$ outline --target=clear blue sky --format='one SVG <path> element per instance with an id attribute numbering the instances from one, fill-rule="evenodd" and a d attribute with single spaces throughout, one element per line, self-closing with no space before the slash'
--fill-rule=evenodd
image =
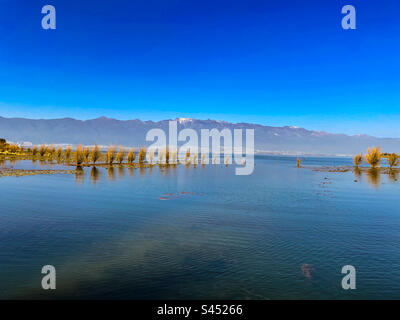
<path id="1" fill-rule="evenodd" d="M 237 122 L 245 121 L 271 125 L 294 125 L 312 129 L 353 134 L 364 133 L 379 136 L 400 136 L 400 0 L 265 0 L 261 1 L 249 0 L 125 0 L 103 1 L 83 0 L 0 0 L 0 115 L 7 117 L 51 118 L 72 117 L 83 119 L 105 116 L 126 119 L 136 118 L 156 120 L 179 117 L 209 118 Z M 342 30 L 341 25 L 341 7 L 346 4 L 353 4 L 357 11 L 357 30 Z M 57 12 L 57 30 L 43 30 L 41 26 L 41 7 L 46 4 L 55 5 Z"/>

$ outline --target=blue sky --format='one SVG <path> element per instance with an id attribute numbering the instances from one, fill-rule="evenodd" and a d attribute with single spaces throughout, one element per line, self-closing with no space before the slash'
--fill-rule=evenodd
<path id="1" fill-rule="evenodd" d="M 180 117 L 208 118 L 237 122 L 245 121 L 270 125 L 294 125 L 311 129 L 352 134 L 363 133 L 379 136 L 400 137 L 400 4 L 398 0 L 326 0 L 322 1 L 306 0 L 238 1 L 212 0 L 139 0 L 122 1 L 0 0 L 0 116 L 9 117 L 50 118 L 70 117 L 85 119 L 106 116 L 121 119 L 135 118 L 157 120 Z M 43 30 L 41 26 L 41 7 L 47 4 L 54 5 L 57 11 L 57 30 Z M 341 26 L 341 7 L 347 4 L 355 6 L 357 14 L 357 30 L 343 30 Z"/>

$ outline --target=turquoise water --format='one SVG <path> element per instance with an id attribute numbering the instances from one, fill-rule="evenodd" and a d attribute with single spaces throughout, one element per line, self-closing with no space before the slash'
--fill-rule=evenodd
<path id="1" fill-rule="evenodd" d="M 255 172 L 249 176 L 235 176 L 233 166 L 186 167 L 182 165 L 168 169 L 113 169 L 97 168 L 96 173 L 87 168 L 82 175 L 43 175 L 0 178 L 0 299 L 28 298 L 176 299 L 383 299 L 400 298 L 400 223 L 399 200 L 400 183 L 396 181 L 397 177 L 357 175 L 351 172 L 315 172 L 309 166 L 351 165 L 351 159 L 335 158 L 305 158 L 302 163 L 306 168 L 296 168 L 296 158 L 261 156 L 256 158 Z M 52 291 L 41 290 L 41 267 L 49 264 L 57 269 L 57 289 Z M 342 290 L 341 285 L 341 267 L 349 264 L 356 268 L 357 290 Z M 13 164 L 19 168 L 41 167 L 37 164 L 23 161 Z"/>

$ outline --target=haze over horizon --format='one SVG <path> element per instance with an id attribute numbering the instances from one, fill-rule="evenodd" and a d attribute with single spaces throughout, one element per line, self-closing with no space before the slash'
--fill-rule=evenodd
<path id="1" fill-rule="evenodd" d="M 80 121 L 88 121 L 92 120 L 105 119 L 121 121 L 129 121 L 138 120 L 142 122 L 152 122 L 156 123 L 165 121 L 184 120 L 214 121 L 219 122 L 224 122 L 230 124 L 246 124 L 251 125 L 271 127 L 282 128 L 286 127 L 304 129 L 310 131 L 332 134 L 342 134 L 352 136 L 369 136 L 379 138 L 399 138 L 397 137 L 383 137 L 375 136 L 368 134 L 364 133 L 348 134 L 344 132 L 330 132 L 326 130 L 316 130 L 309 128 L 300 126 L 292 125 L 272 125 L 254 122 L 240 121 L 227 121 L 222 119 L 204 118 L 180 117 L 160 119 L 158 120 L 137 118 L 121 119 L 116 118 L 102 115 L 97 117 L 82 119 L 71 117 L 58 117 L 54 118 L 42 117 L 35 118 L 19 117 L 20 116 L 12 117 L 6 117 L 0 114 L 0 118 L 7 119 L 13 119 L 36 120 L 57 120 L 70 119 Z"/>

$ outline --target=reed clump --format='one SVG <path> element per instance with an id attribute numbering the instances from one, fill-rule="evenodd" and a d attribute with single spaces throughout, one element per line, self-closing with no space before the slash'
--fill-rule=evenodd
<path id="1" fill-rule="evenodd" d="M 190 148 L 188 148 L 185 154 L 185 162 L 188 162 L 188 159 L 190 159 L 190 153 L 191 155 L 190 151 Z"/>
<path id="2" fill-rule="evenodd" d="M 70 160 L 72 153 L 72 147 L 70 146 L 69 146 L 65 149 L 64 153 L 65 159 L 67 162 Z"/>
<path id="3" fill-rule="evenodd" d="M 121 145 L 118 152 L 116 155 L 116 161 L 118 164 L 122 164 L 123 160 L 124 161 L 126 153 L 125 148 L 124 149 Z"/>
<path id="4" fill-rule="evenodd" d="M 128 153 L 127 157 L 127 161 L 130 165 L 131 164 L 135 161 L 136 155 L 135 148 L 131 148 Z"/>
<path id="5" fill-rule="evenodd" d="M 91 159 L 94 164 L 96 164 L 96 163 L 100 158 L 102 154 L 100 149 L 96 143 L 95 142 L 94 146 L 91 151 Z"/>
<path id="6" fill-rule="evenodd" d="M 111 165 L 112 165 L 115 160 L 116 156 L 116 147 L 114 146 L 110 146 L 107 151 L 107 163 Z"/>
<path id="7" fill-rule="evenodd" d="M 170 153 L 168 145 L 165 149 L 165 163 L 168 164 L 169 164 L 170 157 Z"/>
<path id="8" fill-rule="evenodd" d="M 90 148 L 88 147 L 83 147 L 82 152 L 83 157 L 83 161 L 86 165 L 87 164 L 89 163 L 90 153 Z"/>
<path id="9" fill-rule="evenodd" d="M 142 147 L 141 149 L 140 147 L 138 158 L 139 163 L 142 164 L 144 163 L 146 156 L 146 148 Z"/>
<path id="10" fill-rule="evenodd" d="M 62 149 L 60 146 L 55 152 L 56 157 L 59 161 L 61 159 L 63 150 Z"/>
<path id="11" fill-rule="evenodd" d="M 38 152 L 39 152 L 40 157 L 44 157 L 47 152 L 47 146 L 45 145 L 41 145 Z"/>
<path id="12" fill-rule="evenodd" d="M 390 168 L 391 170 L 393 167 L 397 167 L 399 164 L 399 156 L 397 154 L 393 153 L 389 155 L 388 154 L 387 161 Z"/>
<path id="13" fill-rule="evenodd" d="M 33 146 L 31 151 L 33 156 L 36 156 L 38 153 L 38 147 L 37 146 Z"/>
<path id="14" fill-rule="evenodd" d="M 353 159 L 353 164 L 354 162 L 355 167 L 359 167 L 362 164 L 363 158 L 362 154 L 359 154 L 355 155 Z"/>
<path id="15" fill-rule="evenodd" d="M 84 158 L 83 149 L 82 145 L 78 145 L 74 154 L 74 161 L 77 167 L 80 167 L 84 161 Z"/>
<path id="16" fill-rule="evenodd" d="M 296 161 L 297 163 L 297 168 L 300 168 L 301 166 L 301 161 L 303 161 L 299 158 L 298 157 Z"/>
<path id="17" fill-rule="evenodd" d="M 381 159 L 382 153 L 381 155 L 380 148 L 381 147 L 377 147 L 373 148 L 368 148 L 367 153 L 365 156 L 365 159 L 369 165 L 373 168 L 375 168 L 379 166 Z"/>

